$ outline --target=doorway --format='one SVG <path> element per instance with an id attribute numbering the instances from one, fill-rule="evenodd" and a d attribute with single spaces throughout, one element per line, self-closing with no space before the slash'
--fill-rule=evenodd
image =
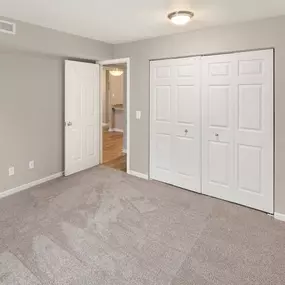
<path id="1" fill-rule="evenodd" d="M 129 160 L 129 154 L 128 150 L 129 142 L 128 130 L 129 122 L 128 118 L 129 76 L 129 59 L 123 59 L 121 60 L 113 60 L 102 62 L 100 62 L 101 66 L 101 98 L 100 96 L 101 104 L 101 134 L 100 161 L 102 165 L 124 172 L 128 172 Z"/>

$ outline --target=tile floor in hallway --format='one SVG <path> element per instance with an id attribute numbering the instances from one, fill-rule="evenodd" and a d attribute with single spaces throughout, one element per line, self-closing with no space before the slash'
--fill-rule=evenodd
<path id="1" fill-rule="evenodd" d="M 67 177 L 55 180 L 0 200 L 0 285 L 31 284 L 85 284 L 176 285 L 196 284 L 201 285 L 285 285 L 285 223 L 279 222 L 263 213 L 153 181 L 142 180 L 102 166 Z"/>

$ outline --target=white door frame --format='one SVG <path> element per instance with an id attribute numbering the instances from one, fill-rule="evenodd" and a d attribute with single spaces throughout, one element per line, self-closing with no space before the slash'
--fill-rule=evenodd
<path id="1" fill-rule="evenodd" d="M 126 64 L 127 68 L 126 67 L 127 75 L 127 85 L 126 87 L 127 91 L 126 105 L 127 126 L 127 147 L 126 151 L 127 159 L 127 173 L 130 174 L 130 58 L 118 58 L 120 59 L 115 59 L 99 61 L 98 63 L 100 66 L 100 120 L 101 124 L 100 139 L 100 163 L 102 163 L 103 159 L 103 138 L 102 134 L 103 120 L 103 106 L 102 102 L 103 96 L 103 87 L 101 81 L 102 83 L 103 69 L 104 67 L 110 65 L 122 64 Z"/>

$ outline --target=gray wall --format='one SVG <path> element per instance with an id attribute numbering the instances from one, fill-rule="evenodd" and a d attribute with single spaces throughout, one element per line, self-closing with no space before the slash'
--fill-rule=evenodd
<path id="1" fill-rule="evenodd" d="M 64 130 L 63 126 L 64 120 L 63 116 L 64 104 L 64 58 L 80 58 L 96 60 L 112 58 L 113 45 L 107 44 L 19 22 L 17 22 L 17 35 L 11 35 L 0 33 L 0 192 L 46 177 L 59 172 L 63 171 L 63 144 Z M 15 176 L 8 177 L 8 169 L 11 165 L 15 167 Z M 35 170 L 29 170 L 27 164 L 31 160 L 35 160 Z"/>
<path id="2" fill-rule="evenodd" d="M 63 167 L 63 86 L 62 60 L 61 59 L 10 52 L 0 52 L 0 132 L 1 136 L 0 141 L 0 192 L 50 175 L 62 171 Z M 8 169 L 11 165 L 15 167 L 15 176 L 8 177 Z M 35 170 L 28 170 L 28 163 L 31 159 L 35 161 Z"/>
<path id="3" fill-rule="evenodd" d="M 0 33 L 0 46 L 4 46 L 19 50 L 59 56 L 99 60 L 108 59 L 112 56 L 113 46 L 102 42 L 80 37 L 33 25 L 1 17 L 0 19 L 11 21 L 16 23 L 16 35 L 11 35 L 3 33 Z"/>
<path id="4" fill-rule="evenodd" d="M 285 129 L 284 125 L 285 117 L 284 113 L 285 99 L 285 35 L 283 30 L 285 26 L 285 17 L 281 17 L 273 19 L 252 22 L 229 26 L 219 27 L 168 36 L 125 44 L 116 45 L 114 48 L 114 58 L 131 57 L 131 96 L 130 100 L 131 108 L 131 126 L 130 141 L 131 161 L 130 166 L 131 170 L 145 174 L 148 174 L 149 168 L 149 59 L 155 59 L 188 56 L 195 55 L 228 52 L 274 47 L 276 59 L 275 74 L 275 106 L 276 110 L 275 117 L 276 122 L 275 137 L 275 166 L 276 170 L 275 179 L 275 211 L 279 213 L 285 214 L 285 177 L 284 173 L 285 165 Z M 141 120 L 135 120 L 135 110 L 142 110 L 142 116 Z"/>

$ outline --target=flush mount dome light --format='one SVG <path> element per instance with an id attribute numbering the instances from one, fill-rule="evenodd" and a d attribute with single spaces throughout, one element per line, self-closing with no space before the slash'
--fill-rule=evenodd
<path id="1" fill-rule="evenodd" d="M 168 17 L 171 21 L 173 23 L 176 25 L 185 25 L 194 17 L 194 13 L 189 11 L 177 11 L 169 14 Z"/>
<path id="2" fill-rule="evenodd" d="M 117 69 L 119 68 L 115 68 L 111 70 L 110 69 L 110 74 L 113 76 L 121 76 L 123 74 L 123 70 Z"/>

